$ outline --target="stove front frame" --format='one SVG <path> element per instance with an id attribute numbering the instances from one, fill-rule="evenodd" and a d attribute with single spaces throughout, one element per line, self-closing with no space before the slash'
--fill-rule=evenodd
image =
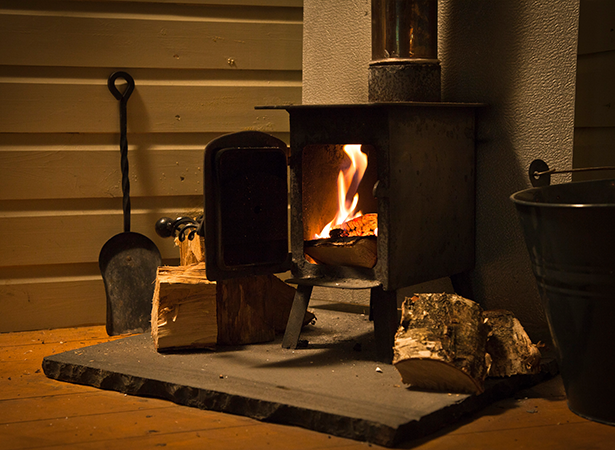
<path id="1" fill-rule="evenodd" d="M 393 103 L 389 104 L 328 105 L 286 106 L 290 116 L 290 172 L 291 246 L 293 265 L 293 283 L 348 288 L 363 288 L 379 286 L 388 291 L 468 271 L 473 268 L 475 255 L 475 105 L 442 103 Z M 302 152 L 307 145 L 368 144 L 377 151 L 378 181 L 373 191 L 378 203 L 378 259 L 375 267 L 371 269 L 310 264 L 304 257 L 302 179 L 303 175 Z"/>

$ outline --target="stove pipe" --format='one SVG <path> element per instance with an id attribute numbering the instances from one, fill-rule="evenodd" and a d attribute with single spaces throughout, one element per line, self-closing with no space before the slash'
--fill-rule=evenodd
<path id="1" fill-rule="evenodd" d="M 437 58 L 437 0 L 372 0 L 372 61 L 369 67 L 369 102 L 438 102 L 441 98 L 440 64 Z"/>

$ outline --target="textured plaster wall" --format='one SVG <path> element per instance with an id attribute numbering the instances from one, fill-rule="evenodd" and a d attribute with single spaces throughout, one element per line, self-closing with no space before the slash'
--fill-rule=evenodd
<path id="1" fill-rule="evenodd" d="M 568 168 L 572 167 L 578 14 L 579 2 L 550 0 L 524 1 L 449 0 L 440 2 L 440 56 L 443 66 L 443 98 L 453 101 L 479 101 L 488 105 L 478 116 L 477 177 L 477 264 L 473 282 L 476 298 L 489 308 L 509 308 L 529 327 L 544 325 L 544 318 L 514 208 L 508 198 L 512 193 L 530 186 L 527 174 L 529 163 L 536 158 L 544 159 L 551 167 Z M 569 181 L 566 177 L 554 178 L 553 183 Z"/>
<path id="2" fill-rule="evenodd" d="M 368 75 L 367 66 L 371 58 L 371 0 L 304 0 L 303 84 L 303 104 L 352 103 L 368 102 Z"/>
<path id="3" fill-rule="evenodd" d="M 555 168 L 571 167 L 572 158 L 578 12 L 578 1 L 537 0 L 533 1 L 501 0 L 440 0 L 439 5 L 439 56 L 442 66 L 443 101 L 481 102 L 488 105 L 478 112 L 477 141 L 477 266 L 473 276 L 475 298 L 487 308 L 504 308 L 512 310 L 529 329 L 545 328 L 545 321 L 514 207 L 509 200 L 510 194 L 530 186 L 526 169 L 532 160 L 539 157 Z M 304 0 L 304 60 L 303 103 L 355 103 L 367 101 L 367 67 L 370 57 L 370 2 L 366 0 L 347 0 L 336 2 L 325 0 Z M 565 182 L 566 178 L 553 177 L 552 183 Z"/>

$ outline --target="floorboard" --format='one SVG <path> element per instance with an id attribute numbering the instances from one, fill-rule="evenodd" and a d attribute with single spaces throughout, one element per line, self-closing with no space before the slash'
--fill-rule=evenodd
<path id="1" fill-rule="evenodd" d="M 40 370 L 42 357 L 110 340 L 102 326 L 0 334 L 0 440 L 2 449 L 114 449 L 123 448 L 140 449 L 160 447 L 176 448 L 241 449 L 335 449 L 355 450 L 380 447 L 298 428 L 259 422 L 248 418 L 179 406 L 163 400 L 133 397 L 114 392 L 50 380 Z M 465 448 L 478 449 L 613 449 L 615 441 L 615 428 L 586 420 L 570 412 L 566 405 L 561 379 L 557 377 L 520 393 L 516 397 L 497 402 L 475 415 L 424 439 L 404 443 L 399 447 L 424 450 Z"/>

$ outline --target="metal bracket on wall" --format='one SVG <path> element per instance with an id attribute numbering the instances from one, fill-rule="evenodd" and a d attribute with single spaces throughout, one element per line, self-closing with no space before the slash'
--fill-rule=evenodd
<path id="1" fill-rule="evenodd" d="M 542 187 L 550 185 L 551 174 L 569 173 L 578 172 L 609 170 L 615 170 L 615 166 L 590 167 L 586 168 L 579 168 L 563 170 L 550 169 L 548 165 L 543 160 L 537 159 L 530 164 L 528 172 L 530 181 L 533 187 Z"/>

